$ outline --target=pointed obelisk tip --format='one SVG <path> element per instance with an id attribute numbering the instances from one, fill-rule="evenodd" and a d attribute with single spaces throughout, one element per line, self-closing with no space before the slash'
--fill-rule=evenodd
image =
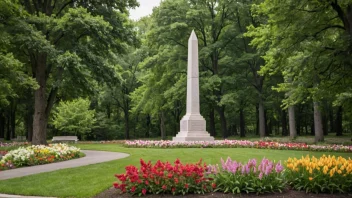
<path id="1" fill-rule="evenodd" d="M 194 31 L 195 30 L 192 30 L 189 40 L 197 40 L 197 37 Z"/>

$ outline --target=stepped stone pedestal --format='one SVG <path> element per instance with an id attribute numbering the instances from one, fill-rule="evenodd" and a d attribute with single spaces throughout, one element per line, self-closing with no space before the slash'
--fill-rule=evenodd
<path id="1" fill-rule="evenodd" d="M 206 130 L 206 123 L 205 119 L 201 116 L 200 112 L 199 95 L 199 84 L 198 51 L 198 41 L 194 31 L 192 31 L 191 35 L 188 42 L 188 60 L 187 83 L 187 92 L 186 111 L 186 115 L 181 119 L 180 124 L 180 132 L 174 138 L 173 136 L 173 141 L 214 141 L 214 139 Z"/>

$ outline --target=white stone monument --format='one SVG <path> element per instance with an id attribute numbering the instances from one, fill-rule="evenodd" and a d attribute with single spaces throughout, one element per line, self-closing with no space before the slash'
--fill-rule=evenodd
<path id="1" fill-rule="evenodd" d="M 187 92 L 186 111 L 186 115 L 181 119 L 180 124 L 180 132 L 174 138 L 173 136 L 173 141 L 214 141 L 214 139 L 206 130 L 206 122 L 204 118 L 200 114 L 199 89 L 199 83 L 198 48 L 198 41 L 196 35 L 193 30 L 188 41 L 188 60 L 187 83 Z"/>

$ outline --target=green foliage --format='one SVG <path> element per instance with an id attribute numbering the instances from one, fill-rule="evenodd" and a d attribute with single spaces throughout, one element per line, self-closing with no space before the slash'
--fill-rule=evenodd
<path id="1" fill-rule="evenodd" d="M 53 125 L 61 131 L 73 134 L 83 134 L 89 132 L 93 127 L 96 121 L 95 116 L 95 110 L 89 110 L 90 101 L 86 99 L 79 98 L 71 101 L 62 102 L 58 105 L 57 110 L 54 114 L 53 119 Z"/>
<path id="2" fill-rule="evenodd" d="M 277 192 L 281 192 L 286 186 L 286 184 L 283 177 L 279 177 L 275 176 L 265 177 L 259 180 L 257 175 L 249 175 L 244 177 L 239 174 L 225 173 L 220 173 L 215 176 L 215 181 L 217 185 L 216 191 L 227 193 L 237 194 L 244 193 L 253 193 L 260 194 Z"/>
<path id="3" fill-rule="evenodd" d="M 94 137 L 90 138 L 90 139 L 97 140 L 109 140 L 124 139 L 123 126 L 118 124 L 116 121 L 116 118 L 108 118 L 106 114 L 102 112 L 97 112 L 96 117 L 96 123 L 90 134 Z"/>
<path id="4" fill-rule="evenodd" d="M 350 72 L 351 60 L 350 50 L 352 45 L 350 41 L 351 33 L 347 25 L 344 17 L 351 12 L 348 7 L 352 5 L 350 1 L 303 1 L 305 0 L 273 1 L 267 0 L 251 8 L 258 18 L 267 19 L 265 23 L 258 26 L 252 25 L 248 27 L 248 31 L 245 35 L 253 38 L 251 44 L 255 46 L 261 51 L 265 52 L 264 58 L 266 63 L 261 69 L 261 74 L 282 74 L 284 78 L 284 83 L 278 83 L 275 90 L 287 93 L 287 98 L 284 102 L 286 106 L 311 100 L 320 101 L 325 99 L 330 100 L 334 100 L 338 99 L 341 93 L 350 92 L 345 83 L 349 84 L 351 78 L 344 78 L 343 73 Z M 341 82 L 341 78 L 346 79 Z"/>

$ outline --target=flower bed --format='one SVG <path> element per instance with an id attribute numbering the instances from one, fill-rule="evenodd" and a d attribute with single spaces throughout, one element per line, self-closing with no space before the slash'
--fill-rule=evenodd
<path id="1" fill-rule="evenodd" d="M 43 164 L 55 162 L 59 161 L 63 161 L 80 157 L 80 149 L 75 147 L 64 144 L 52 144 L 48 146 L 42 145 L 34 145 L 26 147 L 21 147 L 17 149 L 9 151 L 6 155 L 4 155 L 0 162 L 0 170 L 4 170 L 13 168 L 17 167 L 28 166 Z"/>
<path id="2" fill-rule="evenodd" d="M 6 143 L 0 142 L 0 147 L 9 147 L 22 146 L 26 146 L 30 143 L 26 142 L 16 142 Z"/>
<path id="3" fill-rule="evenodd" d="M 200 160 L 197 164 L 183 164 L 177 159 L 172 166 L 169 162 L 156 161 L 158 162 L 153 166 L 150 161 L 146 164 L 141 158 L 140 163 L 140 169 L 134 166 L 126 166 L 126 174 L 119 174 L 115 175 L 121 183 L 115 182 L 114 187 L 121 190 L 123 192 L 127 192 L 134 195 L 135 194 L 139 195 L 168 193 L 174 195 L 178 194 L 197 193 L 197 194 L 212 191 L 212 187 L 215 187 L 210 178 L 206 178 L 205 174 L 206 164 L 202 165 Z"/>
<path id="4" fill-rule="evenodd" d="M 270 149 L 293 150 L 323 151 L 352 152 L 352 146 L 334 145 L 323 146 L 321 145 L 309 145 L 305 143 L 283 143 L 262 141 L 258 141 L 238 140 L 226 140 L 204 141 L 197 141 L 177 142 L 166 140 L 168 141 L 153 141 L 137 140 L 132 141 L 125 141 L 124 146 L 128 147 L 147 148 L 249 148 Z"/>
<path id="5" fill-rule="evenodd" d="M 339 192 L 340 193 L 352 192 L 352 160 L 340 157 L 336 158 L 335 156 L 328 156 L 323 155 L 322 157 L 318 159 L 314 157 L 310 158 L 309 156 L 303 157 L 300 159 L 293 158 L 295 159 L 288 158 L 287 163 L 287 178 L 294 189 L 299 190 L 303 190 L 307 192 L 311 192 L 320 193 L 320 192 L 329 193 Z"/>
<path id="6" fill-rule="evenodd" d="M 222 169 L 217 165 L 209 165 L 207 170 L 209 174 L 214 174 L 214 181 L 217 187 L 216 187 L 215 191 L 234 194 L 246 192 L 247 193 L 254 193 L 258 194 L 274 192 L 281 192 L 286 186 L 286 184 L 283 173 L 283 167 L 280 162 L 275 164 L 275 163 L 265 158 L 257 165 L 256 159 L 252 159 L 247 162 L 249 163 L 243 164 L 235 161 L 230 158 L 228 158 L 225 162 L 222 158 L 221 161 Z"/>
<path id="7" fill-rule="evenodd" d="M 7 151 L 1 151 L 0 149 L 0 156 L 3 156 L 7 154 L 9 152 Z M 1 158 L 0 157 L 0 159 L 1 159 Z"/>
<path id="8" fill-rule="evenodd" d="M 201 164 L 201 161 L 195 164 L 183 164 L 177 159 L 172 166 L 169 162 L 163 162 L 159 161 L 153 166 L 151 162 L 145 163 L 141 158 L 140 163 L 140 168 L 133 166 L 126 166 L 126 174 L 117 174 L 115 175 L 119 181 L 113 184 L 115 188 L 120 189 L 122 193 L 129 193 L 134 195 L 159 194 L 196 194 L 215 191 L 234 194 L 243 193 L 254 193 L 258 194 L 280 192 L 280 193 L 290 185 L 297 190 L 305 190 L 306 192 L 325 193 L 348 193 L 352 191 L 352 160 L 339 157 L 326 157 L 325 155 L 319 159 L 306 157 L 299 159 L 293 159 L 289 158 L 286 163 L 288 168 L 285 170 L 281 162 L 275 163 L 265 158 L 258 164 L 255 158 L 243 164 L 235 161 L 229 158 L 225 161 L 221 159 L 221 165 L 211 165 Z"/>

